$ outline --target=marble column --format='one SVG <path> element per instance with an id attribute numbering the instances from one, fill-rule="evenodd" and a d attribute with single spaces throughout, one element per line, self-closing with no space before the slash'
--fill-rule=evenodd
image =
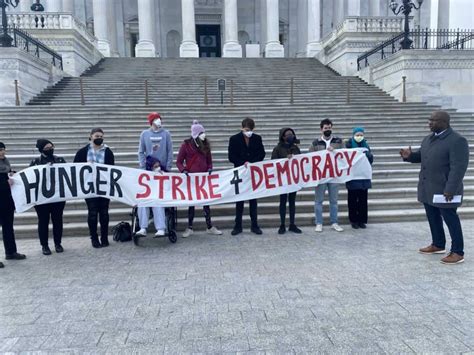
<path id="1" fill-rule="evenodd" d="M 17 9 L 18 11 L 23 12 L 32 12 L 31 9 L 32 2 L 30 1 L 20 1 L 19 6 Z"/>
<path id="2" fill-rule="evenodd" d="M 348 0 L 347 7 L 347 15 L 350 16 L 360 16 L 361 14 L 361 0 Z"/>
<path id="3" fill-rule="evenodd" d="M 199 49 L 196 43 L 196 37 L 194 5 L 194 0 L 181 0 L 182 16 L 182 42 L 180 46 L 180 57 L 199 57 Z"/>
<path id="4" fill-rule="evenodd" d="M 156 57 L 156 51 L 154 41 L 154 15 L 155 11 L 154 6 L 154 0 L 138 0 L 138 10 L 139 32 L 139 41 L 135 48 L 136 57 Z"/>
<path id="5" fill-rule="evenodd" d="M 110 44 L 108 34 L 108 28 L 107 23 L 108 15 L 108 5 L 107 0 L 96 0 L 92 1 L 93 7 L 94 34 L 97 39 L 97 47 L 104 57 L 111 57 Z"/>
<path id="6" fill-rule="evenodd" d="M 345 1 L 343 0 L 333 0 L 333 29 L 334 29 L 344 20 L 345 14 Z"/>
<path id="7" fill-rule="evenodd" d="M 47 6 L 45 7 L 45 11 L 48 12 L 56 13 L 58 12 L 62 12 L 62 0 L 48 0 L 47 2 Z"/>
<path id="8" fill-rule="evenodd" d="M 108 15 L 107 22 L 109 24 L 108 29 L 109 33 L 108 33 L 110 41 L 110 47 L 111 57 L 119 57 L 118 47 L 117 26 L 117 18 L 116 7 L 119 3 L 113 0 L 107 0 L 108 11 Z"/>
<path id="9" fill-rule="evenodd" d="M 369 5 L 369 16 L 381 16 L 380 0 L 370 0 Z"/>
<path id="10" fill-rule="evenodd" d="M 440 29 L 445 30 L 449 29 L 449 22 L 450 4 L 450 0 L 438 0 L 438 11 L 437 28 Z"/>
<path id="11" fill-rule="evenodd" d="M 86 7 L 85 0 L 75 0 L 75 12 L 76 16 L 79 20 L 85 24 L 86 22 Z"/>
<path id="12" fill-rule="evenodd" d="M 431 28 L 431 0 L 424 0 L 424 1 L 421 7 L 417 12 L 415 16 L 415 28 L 417 28 L 423 30 L 427 28 Z"/>
<path id="13" fill-rule="evenodd" d="M 265 57 L 274 58 L 280 58 L 284 57 L 284 47 L 280 44 L 279 39 L 279 0 L 266 0 L 266 38 L 265 53 Z"/>
<path id="14" fill-rule="evenodd" d="M 74 0 L 63 0 L 62 2 L 63 12 L 72 13 L 74 16 L 74 6 L 75 8 Z"/>
<path id="15" fill-rule="evenodd" d="M 315 56 L 321 49 L 321 45 L 320 41 L 321 39 L 321 0 L 307 0 L 308 4 L 307 13 L 307 27 L 308 31 L 307 35 L 308 41 L 306 47 L 306 56 L 309 58 L 315 57 Z"/>
<path id="16" fill-rule="evenodd" d="M 224 5 L 224 36 L 223 57 L 242 57 L 242 47 L 238 41 L 238 27 L 237 4 L 237 0 L 225 0 Z"/>

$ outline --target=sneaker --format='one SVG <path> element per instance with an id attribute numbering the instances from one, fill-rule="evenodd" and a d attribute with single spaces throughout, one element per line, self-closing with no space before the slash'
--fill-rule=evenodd
<path id="1" fill-rule="evenodd" d="M 449 255 L 440 260 L 441 263 L 450 265 L 453 264 L 458 264 L 464 262 L 464 257 L 456 253 L 451 252 Z"/>
<path id="2" fill-rule="evenodd" d="M 193 229 L 189 228 L 185 228 L 187 229 L 185 230 L 182 236 L 183 238 L 187 238 L 191 236 L 194 232 L 193 233 Z"/>
<path id="3" fill-rule="evenodd" d="M 296 226 L 297 225 L 292 224 L 290 225 L 288 230 L 292 232 L 297 234 L 301 234 L 302 232 L 303 231 Z"/>
<path id="4" fill-rule="evenodd" d="M 439 248 L 433 245 L 429 245 L 429 246 L 422 248 L 419 249 L 419 252 L 423 254 L 443 254 L 447 251 L 443 248 Z"/>
<path id="5" fill-rule="evenodd" d="M 331 226 L 335 231 L 340 232 L 344 231 L 344 229 L 336 223 L 333 223 Z"/>
<path id="6" fill-rule="evenodd" d="M 215 226 L 210 227 L 212 228 L 207 229 L 207 233 L 209 234 L 216 235 L 221 235 L 223 234 L 222 231 L 218 230 Z"/>
<path id="7" fill-rule="evenodd" d="M 286 233 L 286 229 L 285 225 L 280 225 L 279 229 L 278 230 L 278 234 L 280 234 L 281 235 Z"/>
<path id="8" fill-rule="evenodd" d="M 323 231 L 323 227 L 322 224 L 317 224 L 315 230 L 317 232 L 321 232 Z"/>
<path id="9" fill-rule="evenodd" d="M 147 230 L 143 228 L 141 229 L 137 232 L 135 233 L 140 236 L 146 237 L 147 233 Z"/>
<path id="10" fill-rule="evenodd" d="M 163 229 L 158 229 L 156 233 L 155 232 L 155 237 L 161 237 L 165 236 L 165 230 Z"/>

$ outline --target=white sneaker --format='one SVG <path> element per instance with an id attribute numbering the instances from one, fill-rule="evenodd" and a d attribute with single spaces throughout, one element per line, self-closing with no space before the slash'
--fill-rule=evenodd
<path id="1" fill-rule="evenodd" d="M 143 228 L 141 229 L 137 232 L 134 234 L 141 236 L 146 237 L 147 233 L 147 230 Z"/>
<path id="2" fill-rule="evenodd" d="M 344 229 L 336 223 L 333 223 L 331 226 L 335 231 L 340 232 L 344 231 Z"/>
<path id="3" fill-rule="evenodd" d="M 222 231 L 219 230 L 214 226 L 212 227 L 208 229 L 207 228 L 207 232 L 208 234 L 217 235 L 221 235 L 223 234 Z"/>
<path id="4" fill-rule="evenodd" d="M 183 238 L 187 238 L 193 234 L 194 233 L 193 229 L 187 228 L 186 229 L 183 234 L 182 236 Z"/>
<path id="5" fill-rule="evenodd" d="M 317 224 L 315 230 L 317 232 L 321 232 L 323 231 L 323 227 L 322 224 Z"/>
<path id="6" fill-rule="evenodd" d="M 165 231 L 164 229 L 160 229 L 155 233 L 155 237 L 160 237 L 165 236 Z"/>

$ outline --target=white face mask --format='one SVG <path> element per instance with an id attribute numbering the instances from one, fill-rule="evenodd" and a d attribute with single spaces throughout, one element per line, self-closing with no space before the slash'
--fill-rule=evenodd
<path id="1" fill-rule="evenodd" d="M 244 131 L 245 137 L 246 135 L 249 139 L 253 134 L 253 131 Z"/>
<path id="2" fill-rule="evenodd" d="M 354 140 L 358 143 L 362 142 L 364 138 L 364 136 L 363 136 L 357 135 L 359 136 L 354 136 Z"/>
<path id="3" fill-rule="evenodd" d="M 204 141 L 206 137 L 206 134 L 204 133 L 202 133 L 198 136 L 201 141 Z"/>
<path id="4" fill-rule="evenodd" d="M 161 167 L 159 166 L 156 167 L 152 170 L 155 172 L 160 172 L 161 171 Z"/>
<path id="5" fill-rule="evenodd" d="M 155 119 L 153 122 L 153 123 L 156 127 L 161 128 L 162 125 L 161 120 L 162 119 Z"/>

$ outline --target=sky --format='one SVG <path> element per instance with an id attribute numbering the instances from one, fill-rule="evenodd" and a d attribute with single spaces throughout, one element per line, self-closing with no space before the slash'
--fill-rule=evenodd
<path id="1" fill-rule="evenodd" d="M 474 29 L 474 0 L 450 0 L 450 17 L 449 21 L 450 25 L 449 27 L 453 29 L 457 28 L 464 29 Z M 437 28 L 437 16 L 438 0 L 431 0 L 431 28 Z"/>

